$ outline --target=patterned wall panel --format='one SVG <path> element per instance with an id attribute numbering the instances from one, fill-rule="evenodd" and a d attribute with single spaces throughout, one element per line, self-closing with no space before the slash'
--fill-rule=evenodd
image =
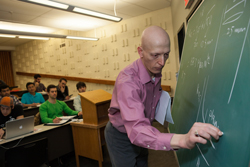
<path id="1" fill-rule="evenodd" d="M 149 26 L 154 25 L 160 26 L 168 32 L 171 40 L 172 41 L 174 36 L 173 32 L 171 10 L 169 7 L 164 9 L 160 10 L 122 21 L 123 22 L 108 25 L 103 27 L 84 32 L 68 30 L 61 30 L 56 33 L 59 34 L 63 34 L 81 36 L 98 37 L 100 41 L 87 41 L 63 39 L 51 39 L 48 41 L 33 41 L 17 47 L 12 55 L 13 67 L 13 71 L 41 73 L 59 75 L 71 76 L 100 79 L 115 80 L 120 71 L 135 60 L 139 58 L 137 51 L 137 47 L 141 45 L 140 37 L 144 29 Z M 175 76 L 176 70 L 176 60 L 178 60 L 178 55 L 175 55 L 174 47 L 172 42 L 170 57 L 163 70 L 162 85 L 170 85 L 172 88 L 172 97 L 174 94 L 176 82 Z M 96 84 L 92 83 L 87 83 L 87 91 L 98 89 L 103 89 L 111 94 L 113 90 L 113 86 L 109 85 Z M 26 90 L 25 85 L 28 81 L 33 81 L 33 77 L 25 77 L 14 74 L 15 84 Z M 75 97 L 78 93 L 76 89 L 76 81 L 68 81 L 69 90 Z M 52 79 L 42 78 L 42 82 L 47 86 L 50 84 L 58 84 L 58 79 Z"/>

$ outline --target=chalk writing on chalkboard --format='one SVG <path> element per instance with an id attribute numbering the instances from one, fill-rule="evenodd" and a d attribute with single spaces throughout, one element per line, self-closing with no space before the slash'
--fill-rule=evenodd
<path id="1" fill-rule="evenodd" d="M 250 138 L 250 132 L 246 131 L 243 127 L 249 127 L 250 112 L 249 111 L 250 105 L 249 101 L 250 97 L 250 77 L 249 73 L 250 69 L 250 33 L 249 29 L 250 25 L 250 0 L 211 0 L 204 1 L 189 22 L 187 29 L 187 35 L 184 43 L 182 60 L 173 104 L 172 113 L 175 124 L 170 126 L 170 132 L 186 134 L 195 122 L 209 123 L 222 130 L 226 134 L 217 141 L 213 138 L 204 145 L 197 143 L 194 149 L 190 150 L 181 149 L 177 151 L 178 160 L 181 167 L 203 167 L 208 166 L 215 167 L 226 166 L 230 167 L 239 166 L 249 166 L 250 148 L 249 142 Z M 240 137 L 242 133 L 247 133 L 244 137 Z M 243 151 L 245 156 L 240 156 Z"/>

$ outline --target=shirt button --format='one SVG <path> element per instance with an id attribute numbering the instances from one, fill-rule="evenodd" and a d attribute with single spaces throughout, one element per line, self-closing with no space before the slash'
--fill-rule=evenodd
<path id="1" fill-rule="evenodd" d="M 151 120 L 153 119 L 152 117 Z"/>
<path id="2" fill-rule="evenodd" d="M 155 95 L 154 96 L 155 98 Z"/>
<path id="3" fill-rule="evenodd" d="M 166 149 L 165 145 L 163 148 L 164 149 Z"/>
<path id="4" fill-rule="evenodd" d="M 148 148 L 151 146 L 147 145 Z"/>
<path id="5" fill-rule="evenodd" d="M 153 109 L 155 108 L 153 107 L 152 107 Z"/>

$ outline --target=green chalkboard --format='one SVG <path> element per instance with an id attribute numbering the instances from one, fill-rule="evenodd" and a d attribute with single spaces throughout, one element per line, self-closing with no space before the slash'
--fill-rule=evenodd
<path id="1" fill-rule="evenodd" d="M 250 0 L 205 0 L 198 9 L 189 22 L 185 39 L 181 64 L 173 106 L 172 113 L 175 124 L 170 126 L 170 131 L 174 133 L 179 133 L 183 134 L 188 132 L 194 122 L 199 122 L 210 123 L 220 128 L 225 133 L 217 142 L 213 139 L 205 145 L 199 144 L 191 150 L 181 149 L 177 151 L 177 156 L 181 167 L 246 167 L 249 165 L 250 153 L 250 29 Z"/>

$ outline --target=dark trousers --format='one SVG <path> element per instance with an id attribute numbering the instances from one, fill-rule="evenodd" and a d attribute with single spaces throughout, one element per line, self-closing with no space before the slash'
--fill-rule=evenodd
<path id="1" fill-rule="evenodd" d="M 145 148 L 140 147 L 132 144 L 129 139 L 126 133 L 122 133 L 115 128 L 114 128 L 110 122 L 108 122 L 105 129 L 105 138 L 110 158 L 111 159 L 112 167 L 148 167 L 148 150 Z"/>

